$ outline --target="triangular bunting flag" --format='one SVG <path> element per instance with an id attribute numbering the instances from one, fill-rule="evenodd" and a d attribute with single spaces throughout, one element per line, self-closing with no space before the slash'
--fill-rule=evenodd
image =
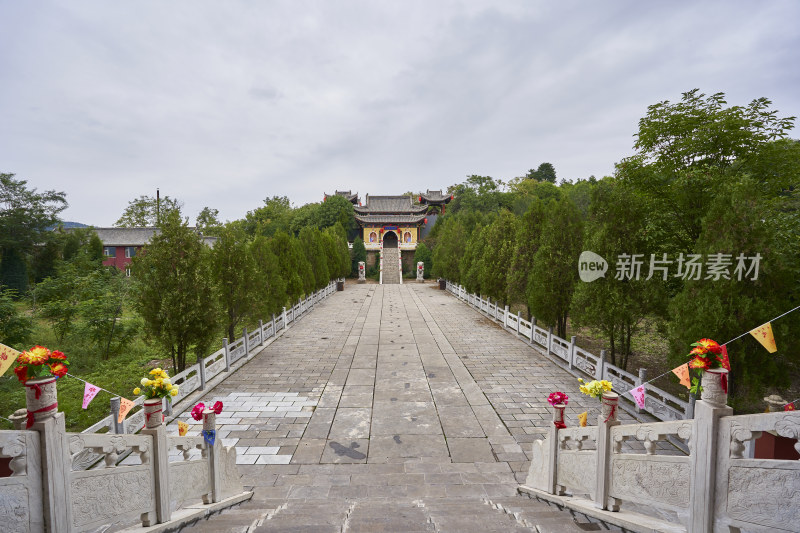
<path id="1" fill-rule="evenodd" d="M 118 419 L 118 423 L 122 423 L 129 411 L 135 406 L 135 402 L 121 397 L 120 400 L 120 406 Z"/>
<path id="2" fill-rule="evenodd" d="M 750 334 L 760 342 L 769 353 L 773 353 L 777 351 L 776 345 L 771 325 L 771 323 L 767 323 L 750 331 Z"/>
<path id="3" fill-rule="evenodd" d="M 683 385 L 689 389 L 691 388 L 691 384 L 688 362 L 676 368 L 672 369 L 672 373 L 674 373 L 680 380 L 680 384 Z"/>
<path id="4" fill-rule="evenodd" d="M 211 446 L 213 446 L 215 442 L 216 432 L 216 430 L 202 430 L 202 434 L 205 441 Z"/>
<path id="5" fill-rule="evenodd" d="M 189 426 L 186 422 L 178 421 L 178 430 L 179 436 L 185 436 L 188 430 Z"/>
<path id="6" fill-rule="evenodd" d="M 0 344 L 0 376 L 2 376 L 11 366 L 21 352 L 13 349 L 3 344 Z"/>
<path id="7" fill-rule="evenodd" d="M 97 394 L 99 392 L 100 388 L 88 382 L 85 382 L 85 388 L 83 398 L 82 408 L 86 410 L 89 404 Z"/>
<path id="8" fill-rule="evenodd" d="M 587 422 L 588 412 L 583 412 L 578 415 L 578 419 L 581 427 L 585 427 L 587 426 Z"/>
<path id="9" fill-rule="evenodd" d="M 645 406 L 645 388 L 644 384 L 631 390 L 630 393 L 634 399 L 639 409 L 643 409 Z"/>
<path id="10" fill-rule="evenodd" d="M 722 351 L 721 364 L 723 368 L 729 371 L 731 370 L 726 344 L 721 346 Z"/>

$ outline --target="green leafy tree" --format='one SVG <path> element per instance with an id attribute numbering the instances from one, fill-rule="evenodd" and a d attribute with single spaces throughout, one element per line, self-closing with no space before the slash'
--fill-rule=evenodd
<path id="1" fill-rule="evenodd" d="M 117 353 L 134 337 L 137 331 L 136 322 L 122 320 L 122 314 L 128 300 L 130 282 L 116 268 L 98 268 L 79 280 L 77 284 L 80 288 L 78 306 L 79 314 L 82 319 L 79 329 L 82 339 L 91 340 L 95 353 L 100 353 L 102 360 L 108 360 L 112 354 Z"/>
<path id="2" fill-rule="evenodd" d="M 432 270 L 432 253 L 425 242 L 419 242 L 415 250 L 414 259 L 415 266 L 419 261 L 424 263 L 424 278 L 430 278 Z"/>
<path id="3" fill-rule="evenodd" d="M 218 313 L 213 294 L 213 284 L 208 250 L 195 232 L 182 222 L 178 210 L 166 212 L 162 218 L 161 233 L 154 236 L 143 253 L 134 258 L 132 270 L 136 284 L 135 305 L 144 322 L 145 331 L 152 340 L 168 352 L 172 359 L 174 372 L 185 370 L 189 352 L 202 353 L 209 345 L 218 325 Z"/>
<path id="4" fill-rule="evenodd" d="M 541 182 L 556 183 L 556 172 L 554 167 L 551 163 L 545 162 L 540 164 L 536 170 L 531 169 L 526 176 L 526 179 L 530 179 Z"/>
<path id="5" fill-rule="evenodd" d="M 321 229 L 333 226 L 338 223 L 346 231 L 354 228 L 356 224 L 355 222 L 353 204 L 342 196 L 334 195 L 336 196 L 328 196 L 326 200 L 320 204 L 317 213 L 317 218 L 316 225 Z"/>
<path id="6" fill-rule="evenodd" d="M 33 325 L 32 320 L 20 311 L 14 301 L 14 295 L 12 290 L 0 290 L 0 338 L 4 344 L 17 348 L 22 348 L 31 336 Z"/>
<path id="7" fill-rule="evenodd" d="M 488 227 L 474 230 L 467 244 L 459 263 L 459 270 L 461 273 L 462 282 L 466 289 L 470 292 L 482 294 L 483 288 L 480 283 L 482 266 L 481 262 L 488 240 Z"/>
<path id="8" fill-rule="evenodd" d="M 478 276 L 482 293 L 504 304 L 508 302 L 507 291 L 507 273 L 511 266 L 516 243 L 516 238 L 519 226 L 517 218 L 510 212 L 503 209 L 498 216 L 485 230 L 485 246 L 478 262 L 479 271 Z"/>
<path id="9" fill-rule="evenodd" d="M 582 224 L 577 207 L 566 197 L 548 206 L 547 219 L 543 227 L 539 248 L 535 254 L 527 292 L 531 313 L 546 324 L 555 327 L 558 336 L 565 338 L 570 305 L 578 273 L 576 266 L 582 247 Z"/>
<path id="10" fill-rule="evenodd" d="M 0 285 L 15 290 L 17 296 L 21 296 L 27 289 L 28 279 L 27 265 L 29 255 L 36 245 L 49 240 L 43 236 L 48 233 L 48 228 L 57 222 L 59 213 L 67 207 L 65 193 L 51 190 L 40 193 L 34 188 L 29 190 L 26 180 L 16 180 L 12 174 L 0 173 Z"/>
<path id="11" fill-rule="evenodd" d="M 353 242 L 352 255 L 352 277 L 358 277 L 358 262 L 364 262 L 366 266 L 367 255 L 366 249 L 363 241 L 361 237 L 357 237 Z"/>
<path id="12" fill-rule="evenodd" d="M 546 215 L 545 203 L 535 197 L 528 210 L 520 221 L 515 240 L 514 251 L 507 274 L 507 301 L 514 303 L 521 303 L 525 305 L 530 316 L 531 312 L 528 306 L 527 291 L 528 284 L 535 254 L 539 247 L 540 239 Z"/>
<path id="13" fill-rule="evenodd" d="M 228 339 L 236 339 L 235 330 L 246 319 L 255 317 L 259 295 L 257 289 L 258 281 L 256 264 L 250 249 L 250 244 L 244 231 L 236 227 L 221 227 L 219 231 L 219 238 L 210 252 L 211 268 L 214 284 L 214 293 L 224 317 L 223 321 Z"/>
<path id="14" fill-rule="evenodd" d="M 285 196 L 274 196 L 263 201 L 265 205 L 247 213 L 244 219 L 244 229 L 250 236 L 261 235 L 271 237 L 278 232 L 288 232 L 290 228 L 290 224 L 292 216 L 292 210 L 289 198 Z"/>
<path id="15" fill-rule="evenodd" d="M 181 210 L 183 203 L 166 195 L 159 199 L 147 195 L 143 195 L 129 202 L 122 215 L 114 224 L 118 227 L 151 227 L 160 226 L 159 221 L 165 221 L 170 213 Z"/>
<path id="16" fill-rule="evenodd" d="M 253 241 L 251 245 L 251 250 L 255 264 L 257 279 L 255 290 L 257 294 L 257 316 L 264 318 L 280 313 L 287 302 L 287 281 L 282 273 L 278 257 L 273 253 L 269 239 L 259 234 Z M 300 285 L 299 278 L 296 284 Z"/>
<path id="17" fill-rule="evenodd" d="M 585 248 L 611 261 L 621 254 L 641 254 L 642 264 L 639 271 L 607 272 L 605 276 L 592 282 L 578 282 L 571 307 L 573 326 L 587 325 L 598 329 L 609 343 L 609 362 L 626 370 L 632 354 L 632 339 L 644 324 L 664 317 L 666 310 L 666 284 L 663 271 L 654 270 L 651 277 L 650 266 L 651 251 L 646 226 L 647 209 L 636 194 L 623 186 L 618 180 L 606 179 L 598 185 L 594 192 L 590 217 L 585 233 Z M 662 255 L 654 254 L 657 259 L 663 259 Z"/>
<path id="18" fill-rule="evenodd" d="M 329 238 L 328 246 L 330 250 L 330 254 L 335 258 L 335 270 L 329 263 L 329 269 L 331 276 L 339 278 L 343 278 L 348 276 L 351 270 L 351 262 L 350 251 L 345 230 L 341 224 L 337 222 L 336 224 L 325 229 L 324 234 Z"/>
<path id="19" fill-rule="evenodd" d="M 298 242 L 306 258 L 312 269 L 314 282 L 312 288 L 307 294 L 324 287 L 329 283 L 331 276 L 328 267 L 327 255 L 321 232 L 317 228 L 305 226 L 301 230 L 298 237 Z"/>
<path id="20" fill-rule="evenodd" d="M 800 279 L 797 274 L 797 231 L 800 221 L 797 200 L 794 195 L 777 199 L 765 196 L 758 178 L 749 177 L 730 184 L 718 193 L 717 200 L 709 209 L 703 221 L 702 231 L 693 251 L 706 259 L 701 279 L 686 281 L 682 289 L 670 303 L 671 319 L 669 333 L 673 363 L 685 362 L 690 343 L 708 336 L 723 343 L 795 307 L 800 296 Z M 800 314 L 793 313 L 772 324 L 779 352 L 771 354 L 749 335 L 729 345 L 728 350 L 733 374 L 729 391 L 731 405 L 740 410 L 758 409 L 766 390 L 781 390 L 790 385 L 789 377 L 798 375 L 800 344 L 795 333 L 800 327 Z M 725 270 L 730 279 L 720 275 L 718 280 L 708 268 L 709 260 L 716 254 L 727 254 L 731 263 Z M 788 234 L 783 223 L 786 216 L 794 218 L 793 229 Z M 760 255 L 757 276 L 754 267 L 756 254 Z M 744 269 L 739 271 L 739 254 L 744 256 L 742 262 Z"/>
<path id="21" fill-rule="evenodd" d="M 433 275 L 459 283 L 463 283 L 463 279 L 460 262 L 470 235 L 460 217 L 454 217 L 450 215 L 446 215 L 436 222 L 440 229 L 437 236 L 437 243 L 432 252 L 433 266 Z"/>
<path id="22" fill-rule="evenodd" d="M 313 290 L 314 278 L 310 263 L 306 260 L 305 256 L 296 239 L 283 232 L 278 232 L 270 241 L 271 252 L 279 259 L 280 276 L 287 282 L 286 294 L 288 299 L 282 305 L 292 304 L 310 292 L 309 287 Z"/>
<path id="23" fill-rule="evenodd" d="M 218 220 L 219 211 L 205 206 L 196 217 L 196 229 L 204 235 L 215 236 L 219 236 L 223 224 Z"/>

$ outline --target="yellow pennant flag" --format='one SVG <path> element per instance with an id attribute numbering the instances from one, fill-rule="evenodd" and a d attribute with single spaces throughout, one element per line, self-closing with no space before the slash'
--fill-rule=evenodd
<path id="1" fill-rule="evenodd" d="M 4 375 L 5 372 L 9 369 L 16 359 L 20 352 L 13 349 L 3 344 L 0 344 L 0 376 Z"/>
<path id="2" fill-rule="evenodd" d="M 755 338 L 766 348 L 769 353 L 773 353 L 777 351 L 776 343 L 774 337 L 771 325 L 771 323 L 767 323 L 749 332 Z"/>
<path id="3" fill-rule="evenodd" d="M 135 406 L 135 402 L 121 397 L 120 400 L 120 406 L 118 419 L 118 423 L 122 423 L 126 416 L 129 411 Z"/>
<path id="4" fill-rule="evenodd" d="M 186 422 L 178 421 L 178 430 L 179 436 L 185 436 L 188 430 L 189 426 Z"/>
<path id="5" fill-rule="evenodd" d="M 583 412 L 578 415 L 578 419 L 581 427 L 586 427 L 587 425 L 588 412 Z"/>
<path id="6" fill-rule="evenodd" d="M 691 388 L 691 383 L 689 370 L 688 363 L 686 363 L 674 369 L 673 368 L 671 372 L 675 374 L 680 380 L 680 384 L 683 385 L 689 389 Z"/>

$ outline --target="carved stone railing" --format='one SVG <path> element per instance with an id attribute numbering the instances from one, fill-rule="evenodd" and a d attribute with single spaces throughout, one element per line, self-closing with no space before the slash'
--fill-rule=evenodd
<path id="1" fill-rule="evenodd" d="M 622 395 L 645 382 L 643 370 L 638 376 L 630 373 L 606 361 L 604 350 L 599 357 L 576 345 L 576 337 L 566 340 L 536 325 L 536 318 L 528 321 L 519 316 L 509 312 L 508 305 L 501 309 L 498 304 L 474 294 L 469 293 L 460 285 L 447 281 L 446 287 L 452 294 L 489 317 L 499 322 L 506 329 L 525 339 L 532 345 L 538 346 L 550 357 L 565 367 L 565 369 L 577 377 L 612 381 L 615 391 Z M 646 387 L 645 411 L 662 420 L 680 420 L 692 417 L 691 403 L 676 397 L 648 383 Z M 634 410 L 632 399 L 624 396 Z"/>
<path id="2" fill-rule="evenodd" d="M 252 493 L 244 491 L 236 465 L 236 448 L 223 446 L 220 438 L 210 443 L 203 437 L 184 437 L 168 436 L 162 420 L 151 420 L 140 435 L 66 433 L 63 413 L 55 413 L 50 416 L 36 419 L 29 431 L 0 431 L 0 457 L 10 458 L 11 477 L 0 477 L 0 530 L 34 532 L 47 531 L 52 533 L 94 531 L 140 523 L 145 527 L 166 523 L 173 530 L 187 521 L 207 515 L 210 511 L 233 505 L 251 497 Z M 101 461 L 90 469 L 73 468 L 71 457 L 87 453 L 97 456 Z M 203 430 L 216 430 L 215 413 L 205 410 Z M 181 520 L 172 520 L 173 512 L 182 508 Z M 172 462 L 169 455 L 176 450 Z"/>
<path id="3" fill-rule="evenodd" d="M 252 357 L 265 342 L 275 337 L 296 320 L 313 308 L 314 302 L 320 302 L 335 292 L 336 286 L 335 282 L 331 282 L 324 288 L 314 293 L 287 310 L 285 307 L 280 315 L 274 316 L 268 322 L 260 321 L 258 327 L 252 331 L 245 329 L 241 337 L 232 342 L 223 338 L 223 347 L 172 377 L 172 383 L 178 386 L 179 394 L 173 398 L 170 407 L 178 405 L 195 391 L 203 391 L 211 380 L 222 374 L 238 367 Z M 141 396 L 134 400 L 136 406 L 122 423 L 116 423 L 119 406 L 119 398 L 112 399 L 110 414 L 83 431 L 83 433 L 94 433 L 108 428 L 110 432 L 123 434 L 137 432 L 144 426 L 144 415 L 141 406 L 145 397 Z M 85 468 L 97 462 L 99 456 L 87 450 L 73 456 L 74 466 Z"/>
<path id="4" fill-rule="evenodd" d="M 800 455 L 800 411 L 734 416 L 719 383 L 719 373 L 706 372 L 703 377 L 703 399 L 697 402 L 694 420 L 622 425 L 606 409 L 598 418 L 597 427 L 558 429 L 555 425 L 546 430 L 546 437 L 533 443 L 531 463 L 526 482 L 519 490 L 539 498 L 552 501 L 576 511 L 629 530 L 706 532 L 773 531 L 797 531 L 800 523 L 800 460 L 774 459 L 756 456 L 755 440 L 767 432 L 794 440 L 794 447 Z M 689 453 L 674 445 L 678 440 Z"/>
<path id="5" fill-rule="evenodd" d="M 0 458 L 10 458 L 9 466 L 11 473 L 9 477 L 0 477 L 0 530 L 14 532 L 37 532 L 44 531 L 44 520 L 42 506 L 42 486 L 40 441 L 38 432 L 21 430 L 22 431 L 0 431 Z"/>

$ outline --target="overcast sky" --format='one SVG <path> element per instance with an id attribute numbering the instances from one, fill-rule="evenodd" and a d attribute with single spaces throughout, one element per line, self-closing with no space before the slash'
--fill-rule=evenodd
<path id="1" fill-rule="evenodd" d="M 441 189 L 475 173 L 508 180 L 547 160 L 555 166 L 559 178 L 573 179 L 612 174 L 615 162 L 632 153 L 633 134 L 648 105 L 667 99 L 675 101 L 688 89 L 726 93 L 730 104 L 744 105 L 758 97 L 769 97 L 782 116 L 800 114 L 800 1 L 651 2 L 471 1 L 167 2 L 32 2 L 0 0 L 0 172 L 13 173 L 36 188 L 65 190 L 70 206 L 62 218 L 100 226 L 112 225 L 132 198 L 157 191 L 182 200 L 191 219 L 206 205 L 218 209 L 222 220 L 238 219 L 273 195 L 287 195 L 295 205 L 318 201 L 338 188 L 373 194 L 400 194 L 408 190 Z"/>

